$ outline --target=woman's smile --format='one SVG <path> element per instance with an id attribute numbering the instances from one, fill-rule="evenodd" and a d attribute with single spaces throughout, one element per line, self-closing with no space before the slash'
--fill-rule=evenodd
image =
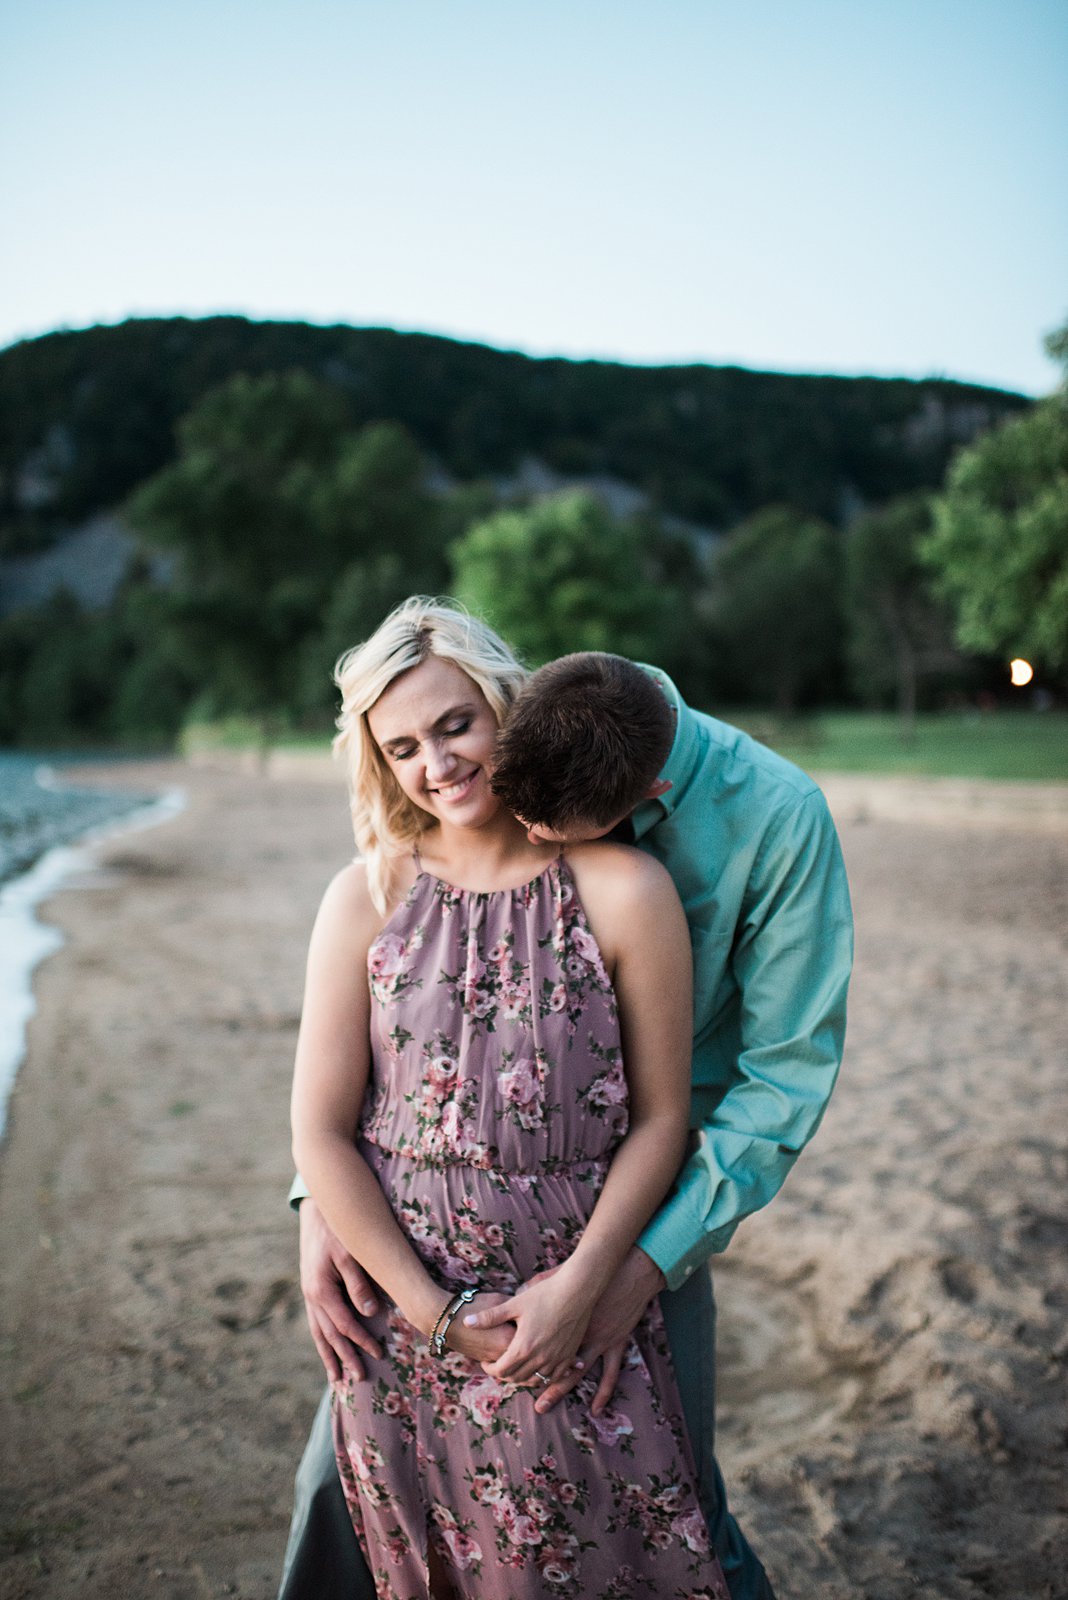
<path id="1" fill-rule="evenodd" d="M 452 803 L 466 798 L 472 789 L 481 769 L 476 768 L 461 779 L 451 781 L 448 785 L 428 786 L 429 790 L 443 800 Z"/>

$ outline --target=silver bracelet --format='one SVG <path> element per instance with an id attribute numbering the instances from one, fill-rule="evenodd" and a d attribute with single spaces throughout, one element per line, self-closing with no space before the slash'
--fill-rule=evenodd
<path id="1" fill-rule="evenodd" d="M 445 1341 L 450 1326 L 462 1307 L 472 1301 L 480 1291 L 472 1286 L 455 1294 L 438 1317 L 430 1336 L 430 1349 L 437 1358 L 443 1357 L 447 1348 Z"/>
<path id="2" fill-rule="evenodd" d="M 430 1349 L 435 1352 L 435 1343 L 441 1323 L 452 1307 L 453 1299 L 448 1299 L 435 1320 L 430 1331 L 429 1338 Z"/>

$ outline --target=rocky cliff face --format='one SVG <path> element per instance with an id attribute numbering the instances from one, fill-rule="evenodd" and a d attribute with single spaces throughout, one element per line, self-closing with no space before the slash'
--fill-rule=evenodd
<path id="1" fill-rule="evenodd" d="M 102 609 L 110 603 L 128 572 L 138 559 L 145 560 L 157 581 L 166 581 L 171 567 L 170 559 L 154 554 L 146 559 L 143 550 L 116 513 L 100 513 L 64 534 L 49 548 L 36 554 L 0 560 L 0 619 L 15 612 L 35 609 L 61 593 L 67 593 L 87 612 Z"/>

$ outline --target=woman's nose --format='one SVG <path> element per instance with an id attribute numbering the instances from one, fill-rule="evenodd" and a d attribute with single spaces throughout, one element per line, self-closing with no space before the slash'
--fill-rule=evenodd
<path id="1" fill-rule="evenodd" d="M 456 756 L 446 743 L 439 744 L 435 743 L 428 747 L 426 758 L 426 775 L 429 782 L 439 782 L 453 771 L 456 765 Z"/>

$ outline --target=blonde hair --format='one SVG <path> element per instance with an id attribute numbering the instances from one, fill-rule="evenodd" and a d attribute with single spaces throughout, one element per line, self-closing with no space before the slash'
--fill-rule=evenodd
<path id="1" fill-rule="evenodd" d="M 366 714 L 394 680 L 433 655 L 456 665 L 478 686 L 501 724 L 527 673 L 506 644 L 490 627 L 452 600 L 413 596 L 394 609 L 369 639 L 340 656 L 333 675 L 342 699 L 333 749 L 346 762 L 353 831 L 358 854 L 365 860 L 372 901 L 381 912 L 386 909 L 398 860 L 411 850 L 432 819 L 404 794 L 373 739 Z"/>

